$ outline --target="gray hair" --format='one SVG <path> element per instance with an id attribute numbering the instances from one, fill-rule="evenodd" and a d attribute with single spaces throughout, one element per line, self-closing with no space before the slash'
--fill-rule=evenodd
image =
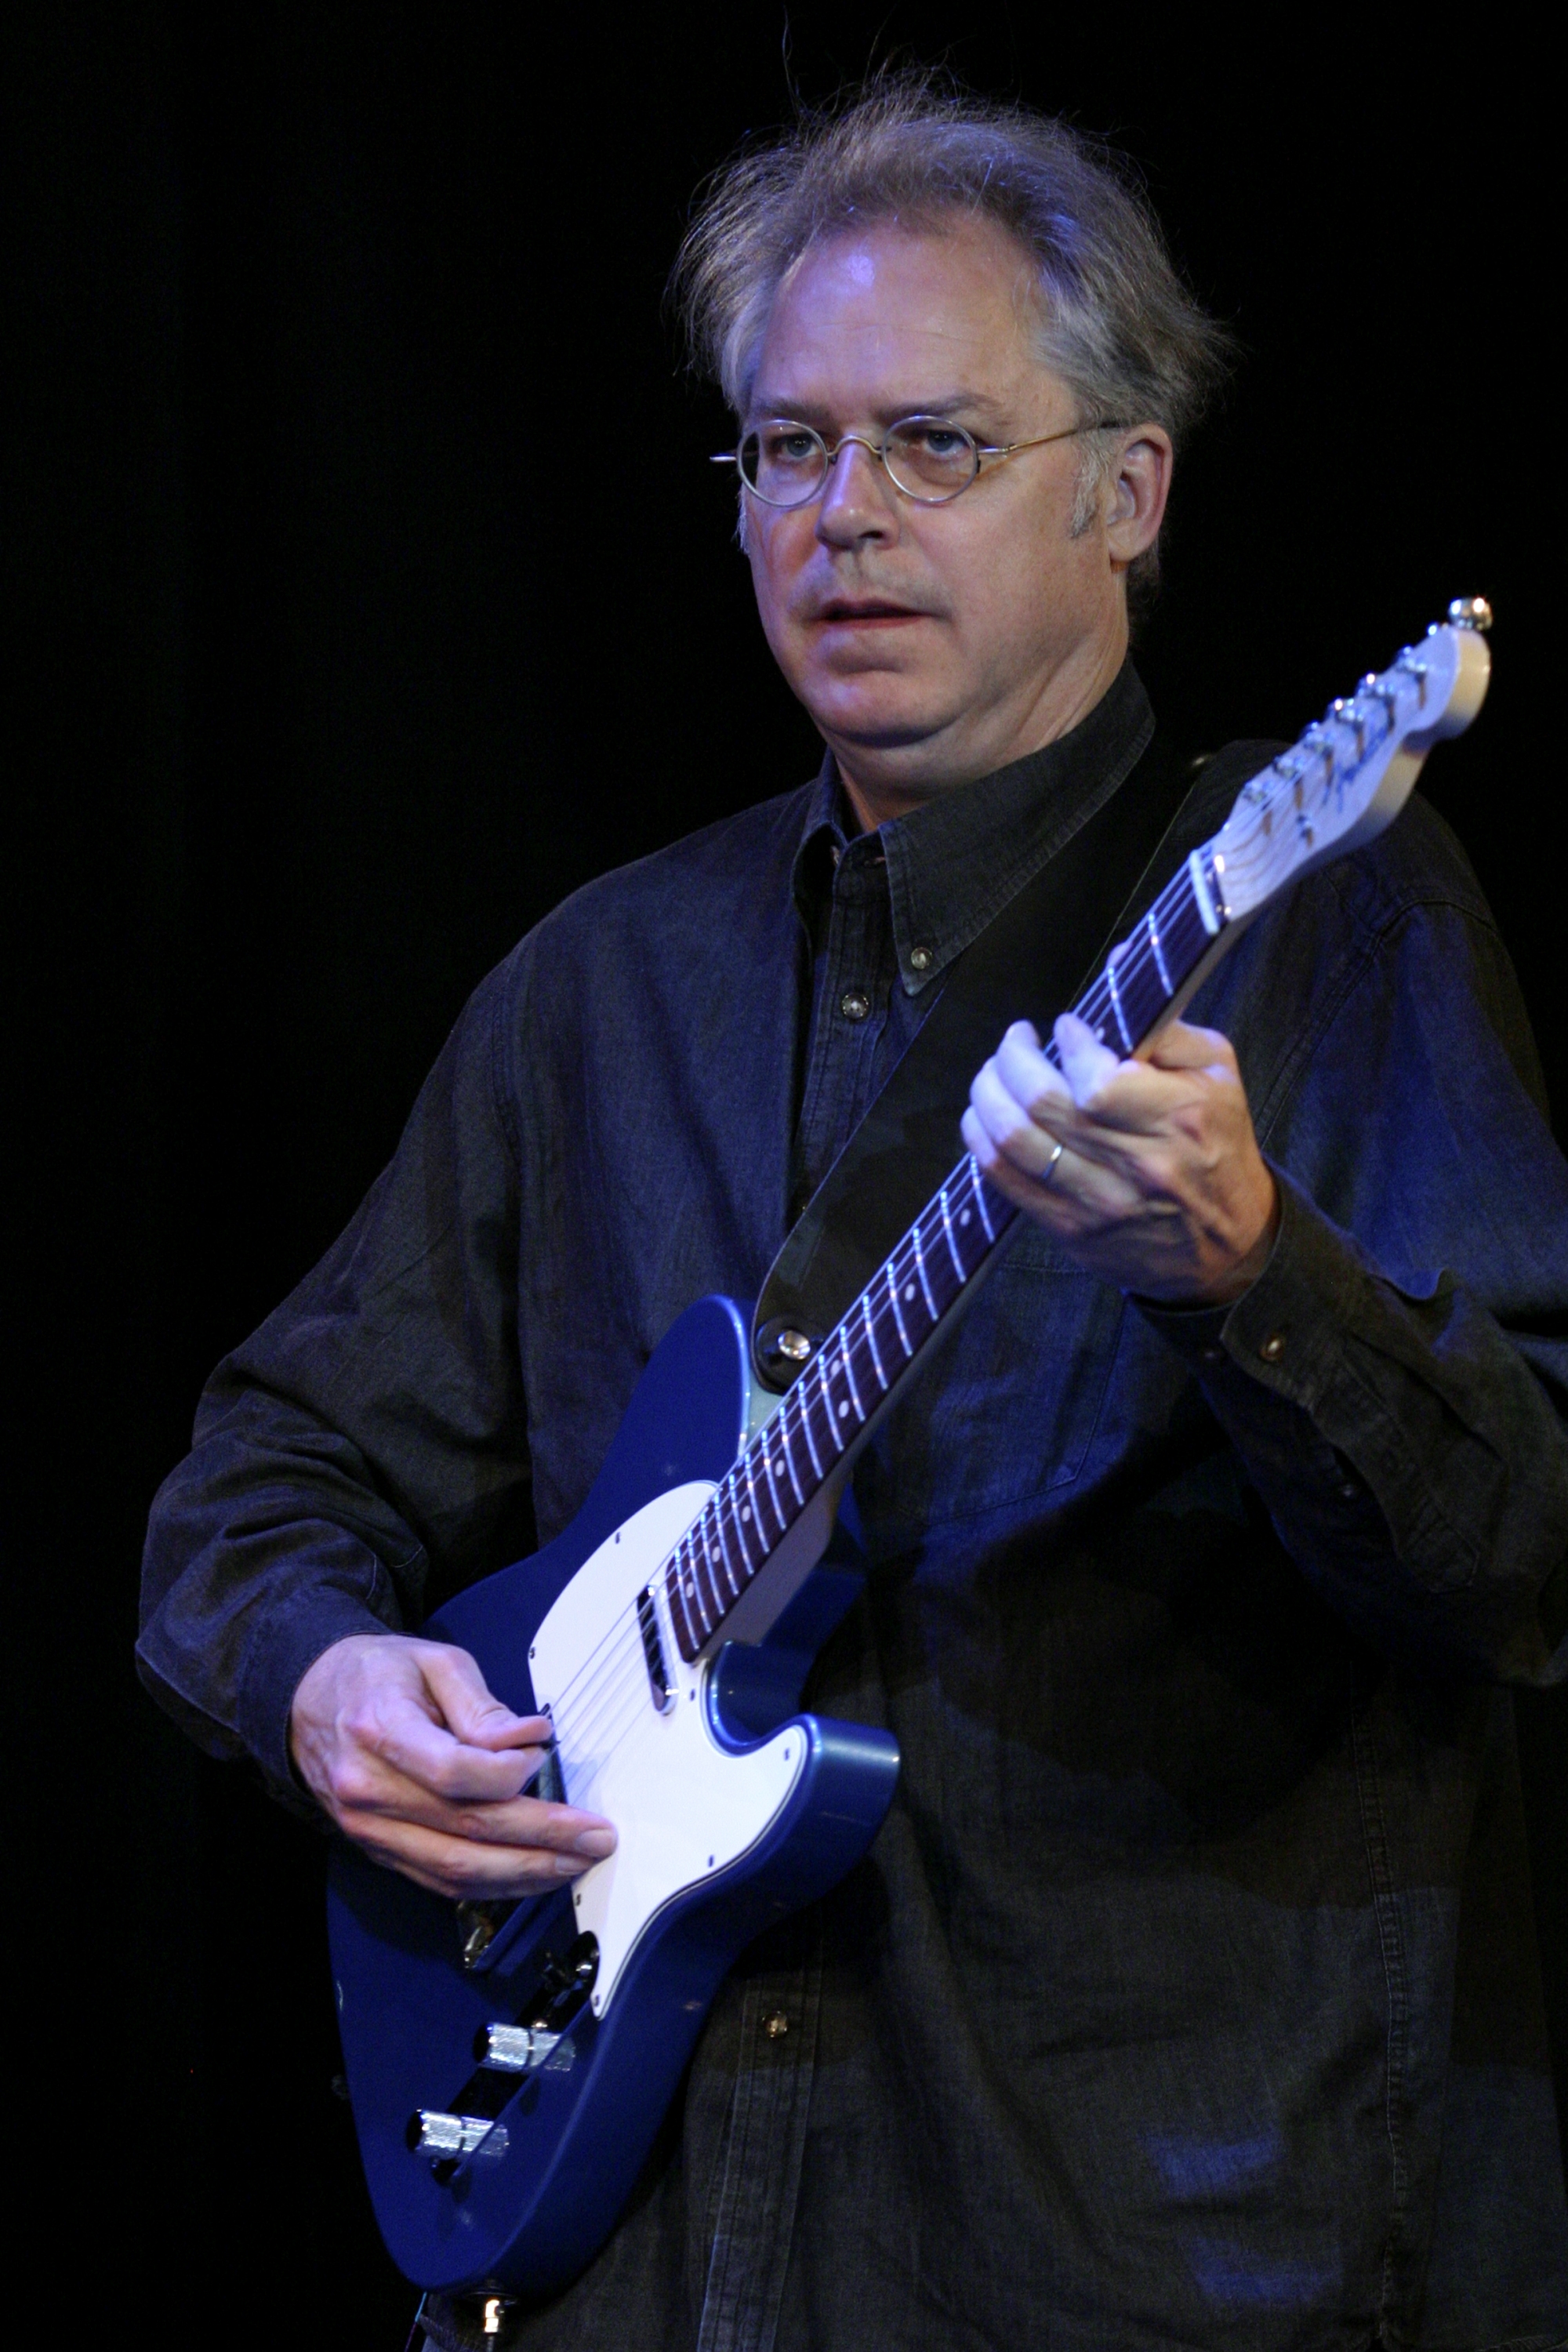
<path id="1" fill-rule="evenodd" d="M 1084 426 L 1158 422 L 1181 444 L 1226 373 L 1232 337 L 1197 305 L 1175 271 L 1157 221 L 1123 162 L 1057 119 L 976 98 L 924 71 L 884 74 L 830 112 L 804 114 L 793 132 L 740 153 L 702 191 L 670 281 L 697 368 L 718 383 L 738 417 L 744 418 L 773 300 L 787 272 L 813 243 L 848 229 L 892 220 L 917 231 L 957 214 L 991 219 L 1012 235 L 1032 262 L 1039 298 L 1035 339 L 1040 358 L 1074 393 Z M 1088 435 L 1073 527 L 1087 528 L 1115 444 L 1110 430 Z M 1158 558 L 1152 548 L 1132 566 L 1131 589 L 1152 588 Z"/>

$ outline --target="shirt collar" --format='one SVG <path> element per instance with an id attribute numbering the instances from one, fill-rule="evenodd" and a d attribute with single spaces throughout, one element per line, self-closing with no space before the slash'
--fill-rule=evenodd
<path id="1" fill-rule="evenodd" d="M 885 857 L 899 968 L 903 986 L 913 996 L 931 984 L 1095 813 L 1125 779 L 1153 737 L 1154 719 L 1145 690 L 1129 658 L 1100 701 L 1071 732 L 991 775 L 932 797 L 907 816 L 889 821 L 878 830 L 876 855 Z M 830 846 L 835 865 L 851 843 L 851 824 L 835 763 L 829 753 L 809 797 L 794 874 L 798 904 L 812 866 Z"/>

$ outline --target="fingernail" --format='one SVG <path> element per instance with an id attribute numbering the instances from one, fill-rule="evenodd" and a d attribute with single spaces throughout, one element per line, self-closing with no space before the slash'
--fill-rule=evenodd
<path id="1" fill-rule="evenodd" d="M 581 1874 L 586 1866 L 584 1861 L 572 1855 L 559 1853 L 554 1857 L 553 1866 L 556 1874 L 564 1877 L 574 1877 Z"/>
<path id="2" fill-rule="evenodd" d="M 605 1857 L 615 1850 L 616 1840 L 615 1831 L 607 1827 L 596 1827 L 582 1831 L 574 1842 L 575 1852 L 598 1859 Z"/>

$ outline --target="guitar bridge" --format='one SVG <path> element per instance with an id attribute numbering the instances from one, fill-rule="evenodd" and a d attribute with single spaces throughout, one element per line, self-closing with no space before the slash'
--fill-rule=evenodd
<path id="1" fill-rule="evenodd" d="M 656 1708 L 661 1713 L 667 1713 L 675 1701 L 676 1692 L 668 1673 L 650 1587 L 645 1586 L 637 1595 L 637 1612 L 651 1692 Z"/>

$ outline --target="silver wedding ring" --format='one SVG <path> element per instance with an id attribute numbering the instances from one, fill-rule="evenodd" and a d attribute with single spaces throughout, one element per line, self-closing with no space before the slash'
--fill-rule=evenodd
<path id="1" fill-rule="evenodd" d="M 1049 1185 L 1054 1178 L 1058 1164 L 1063 1155 L 1065 1145 L 1059 1139 L 1055 1144 L 1052 1153 L 1038 1181 L 1044 1185 Z"/>

